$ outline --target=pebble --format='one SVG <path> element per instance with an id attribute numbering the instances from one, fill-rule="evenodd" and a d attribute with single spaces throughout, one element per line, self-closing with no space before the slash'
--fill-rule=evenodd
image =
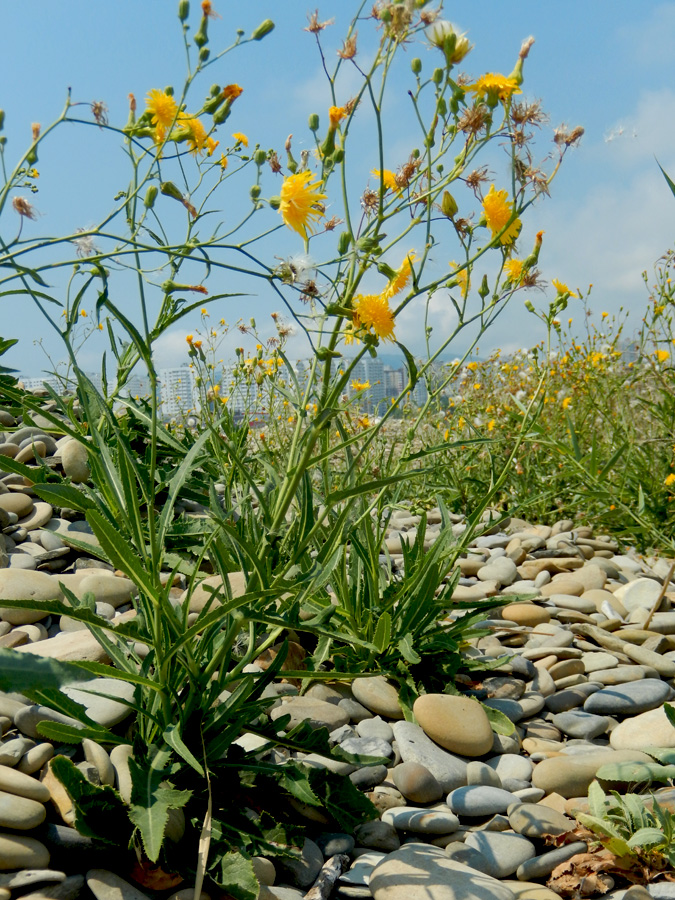
<path id="1" fill-rule="evenodd" d="M 467 761 L 444 750 L 437 745 L 425 734 L 420 726 L 409 722 L 396 722 L 393 727 L 394 732 L 403 762 L 410 761 L 417 762 L 426 767 L 435 777 L 445 793 L 467 783 Z"/>
<path id="2" fill-rule="evenodd" d="M 41 802 L 4 791 L 0 789 L 0 827 L 24 831 L 34 829 L 43 822 L 46 816 L 46 809 Z"/>
<path id="3" fill-rule="evenodd" d="M 667 718 L 664 706 L 634 716 L 626 718 L 613 729 L 610 735 L 610 746 L 616 750 L 624 750 L 643 749 L 648 747 L 675 748 L 675 729 Z"/>
<path id="4" fill-rule="evenodd" d="M 49 790 L 38 780 L 11 767 L 0 765 L 0 791 L 39 802 L 44 803 L 48 802 L 50 798 Z"/>
<path id="5" fill-rule="evenodd" d="M 77 688 L 68 686 L 61 688 L 62 692 L 72 700 L 84 706 L 88 716 L 94 721 L 105 727 L 112 727 L 125 719 L 131 713 L 131 708 L 124 703 L 110 698 L 110 696 L 97 696 L 104 694 L 123 699 L 132 702 L 134 695 L 134 685 L 118 679 L 103 677 L 77 683 Z"/>
<path id="6" fill-rule="evenodd" d="M 474 817 L 506 812 L 515 799 L 512 793 L 501 788 L 481 785 L 469 785 L 456 789 L 448 794 L 447 803 L 451 810 L 459 815 L 465 815 Z"/>
<path id="7" fill-rule="evenodd" d="M 97 900 L 149 900 L 148 895 L 139 890 L 127 881 L 110 871 L 103 869 L 91 869 L 86 874 L 86 882 L 89 889 Z"/>
<path id="8" fill-rule="evenodd" d="M 416 844 L 408 844 L 389 854 L 377 864 L 370 877 L 369 887 L 374 900 L 514 900 L 514 893 L 499 881 L 486 874 L 449 859 L 441 848 Z"/>
<path id="9" fill-rule="evenodd" d="M 459 826 L 459 820 L 450 809 L 444 810 L 410 807 L 400 807 L 385 811 L 381 817 L 382 821 L 400 830 L 408 831 L 425 834 L 449 834 L 457 830 Z"/>
<path id="10" fill-rule="evenodd" d="M 508 822 L 515 832 L 530 838 L 540 838 L 546 834 L 558 835 L 574 829 L 575 822 L 561 813 L 545 806 L 533 803 L 523 803 L 508 811 Z"/>
<path id="11" fill-rule="evenodd" d="M 520 834 L 488 831 L 469 833 L 465 841 L 466 845 L 478 851 L 484 857 L 486 864 L 482 869 L 486 874 L 496 878 L 504 878 L 515 873 L 522 864 L 536 856 L 536 849 L 532 842 Z"/>
<path id="12" fill-rule="evenodd" d="M 443 789 L 434 775 L 424 766 L 417 762 L 408 761 L 401 763 L 392 770 L 392 778 L 393 782 L 404 797 L 414 803 L 432 803 L 441 799 L 443 795 Z M 471 762 L 467 767 L 467 775 L 471 766 L 482 764 Z"/>
<path id="13" fill-rule="evenodd" d="M 375 676 L 355 679 L 352 685 L 352 692 L 356 700 L 373 713 L 393 719 L 403 719 L 403 712 L 398 701 L 398 693 L 395 687 L 382 676 Z"/>
<path id="14" fill-rule="evenodd" d="M 469 698 L 444 694 L 427 694 L 419 697 L 413 705 L 413 713 L 426 735 L 446 750 L 467 757 L 480 756 L 490 751 L 493 741 L 493 733 L 487 715 L 482 707 L 475 701 Z M 492 704 L 511 701 L 487 701 Z"/>
<path id="15" fill-rule="evenodd" d="M 639 681 L 633 682 L 601 690 L 588 697 L 584 703 L 584 711 L 601 715 L 620 715 L 624 716 L 635 715 L 655 708 L 662 705 L 671 695 L 671 688 L 667 683 L 657 679 L 646 679 Z"/>
<path id="16" fill-rule="evenodd" d="M 534 769 L 532 780 L 533 786 L 543 789 L 547 794 L 555 792 L 566 798 L 578 797 L 586 794 L 589 786 L 599 768 L 603 765 L 616 762 L 638 761 L 649 762 L 651 758 L 638 750 L 598 750 L 590 753 L 584 748 L 579 749 L 583 752 L 570 756 L 559 756 L 541 761 Z"/>
<path id="17" fill-rule="evenodd" d="M 520 864 L 516 871 L 516 875 L 519 880 L 528 881 L 534 878 L 542 878 L 547 876 L 559 865 L 578 853 L 585 853 L 588 845 L 582 841 L 577 841 L 565 845 L 538 856 L 529 859 Z"/>
<path id="18" fill-rule="evenodd" d="M 295 727 L 303 721 L 307 721 L 312 728 L 317 729 L 326 726 L 330 731 L 347 724 L 349 720 L 347 715 L 343 709 L 331 703 L 304 696 L 302 697 L 293 697 L 285 701 L 279 706 L 271 711 L 270 716 L 274 722 L 282 716 L 290 715 L 290 720 L 285 727 L 289 730 Z"/>
<path id="19" fill-rule="evenodd" d="M 88 462 L 88 455 L 86 446 L 79 441 L 73 439 L 68 441 L 61 447 L 60 452 L 62 464 L 65 474 L 70 478 L 72 482 L 77 484 L 87 482 L 90 477 L 90 470 Z"/>
<path id="20" fill-rule="evenodd" d="M 19 869 L 44 869 L 48 867 L 50 860 L 50 853 L 43 843 L 31 837 L 5 834 L 0 834 L 0 870 L 5 871 Z"/>
<path id="21" fill-rule="evenodd" d="M 562 732 L 573 738 L 591 740 L 606 732 L 610 723 L 606 716 L 600 716 L 580 710 L 573 710 L 553 715 L 552 724 Z"/>
<path id="22" fill-rule="evenodd" d="M 43 601 L 63 598 L 58 582 L 50 575 L 43 572 L 10 568 L 0 569 L 0 617 L 13 625 L 30 624 L 38 621 L 48 615 L 43 610 L 17 609 L 5 608 L 1 606 L 3 599 L 24 599 L 35 600 L 38 604 Z"/>

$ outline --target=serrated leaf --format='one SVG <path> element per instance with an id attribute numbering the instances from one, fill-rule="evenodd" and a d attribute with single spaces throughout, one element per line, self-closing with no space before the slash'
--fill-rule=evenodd
<path id="1" fill-rule="evenodd" d="M 415 665 L 421 663 L 421 657 L 415 650 L 413 646 L 413 637 L 410 632 L 398 641 L 397 647 L 406 662 L 411 665 Z"/>
<path id="2" fill-rule="evenodd" d="M 116 846 L 126 849 L 132 830 L 127 808 L 117 792 L 112 787 L 92 785 L 72 761 L 63 756 L 56 756 L 49 763 L 51 770 L 64 787 L 72 801 L 75 814 L 75 826 L 82 835 Z"/>
<path id="3" fill-rule="evenodd" d="M 73 664 L 31 654 L 25 654 L 9 649 L 0 649 L 0 691 L 23 693 L 52 688 L 57 689 L 74 682 L 90 680 L 91 675 Z"/>
<path id="4" fill-rule="evenodd" d="M 593 832 L 600 835 L 621 840 L 622 838 L 620 833 L 610 820 L 595 816 L 583 813 L 576 813 L 576 817 L 579 822 Z"/>
<path id="5" fill-rule="evenodd" d="M 200 775 L 204 776 L 204 769 L 200 763 L 185 744 L 182 738 L 179 725 L 172 723 L 164 732 L 163 737 L 167 744 L 183 759 Z"/>
<path id="6" fill-rule="evenodd" d="M 378 653 L 382 655 L 389 646 L 391 635 L 391 624 L 392 626 L 391 615 L 387 612 L 383 612 L 380 617 L 373 638 L 373 643 Z"/>
<path id="7" fill-rule="evenodd" d="M 170 786 L 162 783 L 165 776 L 164 768 L 169 756 L 168 752 L 163 754 L 158 753 L 151 765 L 142 767 L 132 756 L 128 760 L 132 783 L 131 801 L 129 811 L 129 818 L 139 830 L 145 851 L 150 861 L 156 862 L 162 847 L 169 809 L 177 809 L 185 805 L 192 795 L 192 791 L 179 791 Z"/>
<path id="8" fill-rule="evenodd" d="M 55 506 L 64 507 L 68 507 L 83 512 L 95 508 L 95 503 L 81 491 L 71 485 L 61 484 L 44 484 L 34 486 L 35 493 L 43 500 Z"/>
<path id="9" fill-rule="evenodd" d="M 368 798 L 352 784 L 350 780 L 327 769 L 314 768 L 308 771 L 308 779 L 312 792 L 319 800 L 320 805 L 336 822 L 340 829 L 350 833 L 358 825 L 366 821 L 380 817 L 378 811 Z"/>
<path id="10" fill-rule="evenodd" d="M 236 851 L 220 855 L 215 866 L 209 868 L 209 875 L 219 887 L 236 900 L 256 900 L 260 890 L 260 886 L 255 874 L 251 860 Z"/>
<path id="11" fill-rule="evenodd" d="M 515 724 L 501 711 L 482 704 L 481 705 L 487 716 L 493 731 L 499 735 L 509 736 L 515 732 Z"/>
<path id="12" fill-rule="evenodd" d="M 591 814 L 597 818 L 602 818 L 606 811 L 606 794 L 596 779 L 589 785 L 588 794 L 589 807 Z"/>
<path id="13" fill-rule="evenodd" d="M 104 743 L 118 745 L 127 743 L 124 739 L 105 729 L 97 729 L 71 726 L 63 723 L 51 722 L 46 719 L 37 724 L 36 728 L 39 734 L 53 741 L 64 743 L 79 744 L 84 739 L 90 739 L 99 743 Z"/>

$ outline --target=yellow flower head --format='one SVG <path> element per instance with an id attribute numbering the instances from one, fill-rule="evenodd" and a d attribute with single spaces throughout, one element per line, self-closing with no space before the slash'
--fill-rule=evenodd
<path id="1" fill-rule="evenodd" d="M 489 102 L 492 98 L 504 101 L 509 99 L 512 95 L 522 93 L 517 81 L 513 78 L 504 76 L 498 73 L 487 73 L 477 79 L 475 83 L 465 87 L 465 91 L 475 93 L 476 99 L 480 101 L 486 96 Z"/>
<path id="2" fill-rule="evenodd" d="M 660 350 L 656 350 L 655 353 L 658 362 L 662 363 L 667 361 L 670 357 L 669 351 L 664 349 Z"/>
<path id="3" fill-rule="evenodd" d="M 577 294 L 569 290 L 568 286 L 564 283 L 556 279 L 552 279 L 552 283 L 556 290 L 559 295 L 564 295 L 566 294 L 571 297 L 577 297 Z"/>
<path id="4" fill-rule="evenodd" d="M 152 114 L 151 123 L 155 126 L 158 140 L 163 140 L 167 129 L 172 126 L 176 118 L 177 112 L 177 105 L 173 96 L 156 89 L 152 89 L 148 94 L 146 98 L 146 110 Z"/>
<path id="5" fill-rule="evenodd" d="M 493 184 L 483 202 L 483 209 L 488 228 L 490 228 L 493 238 L 503 230 L 513 215 L 513 203 L 509 202 L 507 190 L 496 191 Z M 510 244 L 517 238 L 522 226 L 521 220 L 516 217 L 501 235 L 499 240 L 503 244 Z"/>
<path id="6" fill-rule="evenodd" d="M 80 311 L 80 315 L 84 318 L 87 317 L 87 313 L 84 309 Z"/>
<path id="7" fill-rule="evenodd" d="M 490 431 L 494 430 L 496 423 L 494 419 L 490 419 L 492 420 L 488 421 L 487 426 L 488 431 Z"/>
<path id="8" fill-rule="evenodd" d="M 190 151 L 193 154 L 201 153 L 206 149 L 210 157 L 218 143 L 208 136 L 204 127 L 200 120 L 181 113 L 179 117 L 179 124 L 182 129 L 187 132 L 187 140 Z"/>
<path id="9" fill-rule="evenodd" d="M 411 250 L 394 276 L 387 287 L 383 292 L 382 296 L 388 299 L 393 297 L 402 291 L 408 284 L 413 274 L 412 263 L 416 256 L 415 252 Z"/>
<path id="10" fill-rule="evenodd" d="M 225 171 L 228 165 L 228 160 L 225 154 L 221 154 L 221 157 L 219 163 L 220 166 L 222 171 Z"/>
<path id="11" fill-rule="evenodd" d="M 565 397 L 562 402 L 562 407 L 563 409 L 567 409 L 570 405 L 572 401 L 570 397 Z"/>
<path id="12" fill-rule="evenodd" d="M 227 85 L 223 88 L 222 94 L 226 100 L 232 102 L 236 99 L 243 93 L 243 89 L 237 84 L 233 84 Z"/>
<path id="13" fill-rule="evenodd" d="M 233 137 L 237 143 L 241 143 L 244 147 L 248 147 L 249 143 L 248 137 L 242 133 L 237 132 L 232 134 L 232 138 Z"/>
<path id="14" fill-rule="evenodd" d="M 343 107 L 331 106 L 329 109 L 329 126 L 331 130 L 335 130 L 339 124 L 345 117 L 347 114 L 347 110 Z"/>
<path id="15" fill-rule="evenodd" d="M 664 481 L 664 485 L 667 487 L 671 487 L 675 482 L 675 473 L 672 473 L 668 475 Z"/>
<path id="16" fill-rule="evenodd" d="M 354 305 L 354 325 L 362 327 L 385 341 L 394 339 L 394 317 L 387 298 L 382 295 L 357 295 Z"/>
<path id="17" fill-rule="evenodd" d="M 602 319 L 604 319 L 608 317 L 609 313 L 605 311 L 603 311 L 601 315 L 602 315 Z"/>
<path id="18" fill-rule="evenodd" d="M 505 262 L 504 267 L 508 279 L 513 285 L 517 285 L 520 281 L 523 275 L 524 261 L 516 259 L 510 259 Z"/>
<path id="19" fill-rule="evenodd" d="M 193 334 L 189 333 L 191 334 L 186 335 L 186 342 L 190 345 L 192 345 L 194 338 Z"/>
<path id="20" fill-rule="evenodd" d="M 463 299 L 467 297 L 470 285 L 470 280 L 468 274 L 468 270 L 465 268 L 455 273 L 454 278 L 460 287 Z M 458 263 L 454 260 L 449 263 L 450 268 L 455 269 L 458 267 Z"/>
<path id="21" fill-rule="evenodd" d="M 326 215 L 322 202 L 328 195 L 321 193 L 321 180 L 315 180 L 314 174 L 309 171 L 304 171 L 289 176 L 285 178 L 281 188 L 281 203 L 279 209 L 285 224 L 299 233 L 306 240 L 308 231 L 312 233 L 317 220 Z"/>
<path id="22" fill-rule="evenodd" d="M 396 180 L 396 176 L 394 172 L 390 170 L 382 170 L 372 169 L 371 174 L 381 180 L 385 188 L 385 189 L 397 191 L 399 187 Z"/>
<path id="23" fill-rule="evenodd" d="M 202 345 L 202 340 L 193 340 L 192 345 L 195 349 L 199 349 Z"/>
<path id="24" fill-rule="evenodd" d="M 353 390 L 358 392 L 366 390 L 370 388 L 370 382 L 368 381 L 362 382 L 356 379 L 351 381 L 351 387 Z"/>

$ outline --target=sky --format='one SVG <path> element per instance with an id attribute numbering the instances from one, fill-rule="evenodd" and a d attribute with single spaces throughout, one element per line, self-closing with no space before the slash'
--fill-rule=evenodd
<path id="1" fill-rule="evenodd" d="M 673 243 L 675 204 L 655 160 L 675 177 L 675 3 L 626 0 L 569 0 L 563 5 L 521 0 L 515 5 L 488 0 L 483 5 L 446 3 L 443 14 L 467 34 L 475 47 L 458 68 L 474 77 L 488 71 L 510 73 L 523 40 L 532 34 L 536 40 L 525 66 L 524 97 L 540 100 L 550 119 L 535 147 L 540 158 L 550 152 L 552 129 L 562 123 L 586 129 L 580 146 L 568 153 L 550 194 L 527 212 L 520 241 L 525 256 L 537 231 L 545 232 L 539 264 L 545 282 L 555 278 L 585 293 L 592 282 L 590 305 L 594 313 L 628 311 L 628 331 L 638 328 L 648 296 L 642 276 Z M 23 4 L 2 3 L 3 34 L 26 35 L 24 39 L 5 42 L 0 59 L 0 106 L 5 112 L 5 164 L 10 171 L 29 140 L 33 121 L 45 127 L 61 113 L 69 86 L 82 118 L 91 121 L 90 102 L 105 101 L 111 124 L 125 125 L 130 91 L 141 101 L 150 89 L 182 85 L 186 63 L 176 5 L 172 0 L 117 0 L 113 3 L 33 0 L 28 35 Z M 213 7 L 222 17 L 209 22 L 211 52 L 230 44 L 238 27 L 247 35 L 266 17 L 275 20 L 276 29 L 263 40 L 241 46 L 208 69 L 191 96 L 200 102 L 212 83 L 238 83 L 245 89 L 216 138 L 232 146 L 231 132 L 244 132 L 254 144 L 283 153 L 285 137 L 292 132 L 294 153 L 311 146 L 306 117 L 317 111 L 325 124 L 331 99 L 313 36 L 304 30 L 311 7 L 299 0 L 251 0 L 246 4 L 214 0 Z M 40 213 L 35 221 L 25 220 L 21 237 L 57 237 L 99 221 L 113 206 L 115 193 L 127 186 L 129 173 L 118 135 L 100 128 L 63 124 L 40 146 L 38 193 L 24 193 Z M 20 340 L 1 360 L 27 376 L 38 376 L 64 357 L 62 344 L 28 296 L 0 296 L 0 336 Z M 406 92 L 412 83 L 409 60 L 418 55 L 429 72 L 436 63 L 438 51 L 424 43 L 404 49 L 392 76 L 385 110 L 385 165 L 395 170 L 416 143 Z M 243 282 L 219 270 L 206 282 L 211 294 L 247 290 L 249 297 L 218 300 L 210 307 L 210 322 L 225 319 L 232 325 L 254 314 L 264 333 L 272 334 L 270 315 L 280 304 L 261 280 Z M 535 344 L 543 336 L 541 324 L 524 309 L 525 298 L 544 310 L 556 292 L 550 286 L 544 293 L 516 294 L 494 327 L 480 341 L 481 356 L 498 346 L 505 352 Z M 351 0 L 330 0 L 319 7 L 320 20 L 335 19 L 322 35 L 327 63 L 333 63 L 357 4 Z M 247 212 L 250 168 L 214 193 L 214 205 L 227 227 Z M 201 328 L 198 311 L 159 339 L 154 360 L 158 368 L 187 361 L 185 333 Z M 372 121 L 365 110 L 354 134 L 359 143 L 351 171 L 359 194 L 377 162 L 371 136 Z M 299 237 L 281 228 L 257 245 L 267 264 L 303 251 Z M 97 370 L 107 345 L 103 334 L 91 334 L 77 354 L 83 369 Z M 423 349 L 419 305 L 404 314 L 399 329 L 415 354 Z M 454 322 L 449 306 L 440 294 L 432 304 L 431 321 L 438 340 Z M 115 283 L 120 304 L 133 317 L 138 315 L 131 276 L 119 274 Z M 359 60 L 367 62 L 375 34 L 373 20 L 359 22 Z M 0 226 L 5 242 L 17 236 L 17 215 L 8 204 Z M 343 103 L 359 83 L 347 66 L 337 88 Z M 438 265 L 454 258 L 458 250 L 448 234 L 448 245 L 435 248 Z M 235 327 L 219 350 L 226 359 L 243 340 Z M 61 269 L 46 279 L 58 296 L 65 296 L 65 274 Z M 277 213 L 267 209 L 252 233 L 279 225 Z M 496 182 L 505 167 L 497 149 L 486 159 Z M 278 193 L 280 183 L 266 170 L 262 196 Z M 571 300 L 568 314 L 582 327 L 584 314 L 581 303 Z M 181 205 L 168 212 L 169 227 L 183 228 Z M 290 340 L 290 355 L 306 355 L 300 333 Z M 316 242 L 319 261 L 330 253 L 326 235 Z M 193 1 L 190 20 L 194 32 L 199 22 L 199 5 Z M 463 351 L 461 335 L 446 355 L 451 358 Z"/>

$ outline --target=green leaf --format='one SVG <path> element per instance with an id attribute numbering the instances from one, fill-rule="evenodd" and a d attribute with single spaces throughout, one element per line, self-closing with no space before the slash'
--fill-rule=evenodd
<path id="1" fill-rule="evenodd" d="M 636 783 L 658 781 L 666 781 L 671 778 L 675 777 L 675 766 L 664 766 L 657 763 L 625 762 L 606 764 L 598 769 L 595 777 L 607 781 L 616 781 L 630 783 Z"/>
<path id="2" fill-rule="evenodd" d="M 84 739 L 90 739 L 99 743 L 118 745 L 128 743 L 124 739 L 103 728 L 97 729 L 92 728 L 71 726 L 63 723 L 51 722 L 44 720 L 37 724 L 36 728 L 39 733 L 50 740 L 62 743 L 79 744 Z"/>
<path id="3" fill-rule="evenodd" d="M 378 653 L 382 655 L 389 646 L 391 635 L 391 624 L 392 626 L 391 616 L 388 612 L 384 612 L 380 617 L 373 638 L 373 643 Z"/>
<path id="4" fill-rule="evenodd" d="M 72 508 L 81 512 L 85 512 L 90 509 L 95 508 L 95 503 L 81 491 L 71 485 L 61 484 L 46 484 L 44 485 L 36 485 L 34 489 L 35 493 L 43 500 L 55 506 Z"/>
<path id="5" fill-rule="evenodd" d="M 167 728 L 163 734 L 164 739 L 171 748 L 194 769 L 202 776 L 204 775 L 204 768 L 185 744 L 182 738 L 179 725 L 174 723 Z"/>
<path id="6" fill-rule="evenodd" d="M 664 703 L 664 711 L 670 723 L 675 727 L 675 707 L 668 703 Z"/>
<path id="7" fill-rule="evenodd" d="M 661 829 L 654 827 L 643 827 L 638 830 L 628 839 L 627 844 L 631 848 L 650 846 L 657 846 L 665 844 L 665 836 Z"/>
<path id="8" fill-rule="evenodd" d="M 498 734 L 508 736 L 514 733 L 515 729 L 514 723 L 501 711 L 482 704 L 481 705 L 487 716 L 493 731 Z"/>
<path id="9" fill-rule="evenodd" d="M 109 786 L 92 785 L 71 760 L 63 756 L 55 756 L 49 764 L 54 774 L 65 788 L 72 802 L 75 813 L 75 826 L 80 834 L 125 849 L 128 845 L 132 830 L 127 808 L 116 791 Z"/>
<path id="10" fill-rule="evenodd" d="M 620 840 L 623 840 L 620 833 L 610 820 L 583 813 L 576 813 L 577 820 L 583 825 L 596 834 Z"/>
<path id="11" fill-rule="evenodd" d="M 256 900 L 260 890 L 260 886 L 254 872 L 253 865 L 250 859 L 237 852 L 231 852 L 220 855 L 215 866 L 209 868 L 209 874 L 219 887 L 236 900 Z"/>
<path id="12" fill-rule="evenodd" d="M 91 675 L 74 664 L 31 654 L 25 654 L 9 649 L 0 649 L 0 691 L 24 693 L 44 689 L 58 689 L 73 682 L 90 680 Z"/>
<path id="13" fill-rule="evenodd" d="M 87 514 L 87 519 L 100 543 L 102 548 L 114 566 L 124 572 L 149 598 L 154 598 L 157 592 L 156 587 L 152 579 L 139 562 L 138 555 L 106 518 L 97 511 L 91 510 Z"/>
<path id="14" fill-rule="evenodd" d="M 675 197 L 675 184 L 668 175 L 657 160 L 656 160 L 659 167 L 672 193 Z"/>
<path id="15" fill-rule="evenodd" d="M 340 829 L 351 833 L 356 826 L 366 821 L 378 818 L 379 814 L 376 808 L 364 794 L 355 787 L 349 779 L 325 769 L 316 768 L 308 770 L 308 780 L 312 791 L 319 800 L 321 806 L 335 821 Z"/>
<path id="16" fill-rule="evenodd" d="M 413 646 L 413 636 L 409 631 L 405 636 L 398 641 L 397 647 L 406 662 L 411 665 L 415 665 L 420 663 L 422 658 L 415 650 Z"/>
<path id="17" fill-rule="evenodd" d="M 588 791 L 589 808 L 592 815 L 597 818 L 602 818 L 607 810 L 606 801 L 606 794 L 596 779 L 590 785 Z"/>
<path id="18" fill-rule="evenodd" d="M 151 862 L 156 862 L 162 847 L 169 809 L 177 809 L 183 807 L 192 795 L 192 791 L 179 791 L 163 782 L 165 776 L 164 769 L 170 753 L 157 753 L 151 765 L 143 767 L 132 757 L 128 758 L 132 784 L 131 802 L 129 812 L 129 818 L 140 832 L 145 852 Z"/>

